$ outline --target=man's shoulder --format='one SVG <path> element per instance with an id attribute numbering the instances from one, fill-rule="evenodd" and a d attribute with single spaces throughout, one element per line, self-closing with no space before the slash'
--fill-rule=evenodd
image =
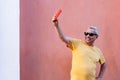
<path id="1" fill-rule="evenodd" d="M 95 51 L 96 50 L 100 53 L 102 53 L 101 49 L 99 47 L 93 46 L 95 47 Z"/>

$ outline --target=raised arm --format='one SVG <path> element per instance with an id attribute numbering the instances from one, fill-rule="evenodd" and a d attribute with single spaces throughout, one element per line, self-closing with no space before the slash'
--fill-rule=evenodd
<path id="1" fill-rule="evenodd" d="M 63 32 L 59 26 L 58 20 L 54 20 L 52 21 L 56 29 L 59 36 L 61 40 L 67 44 L 69 44 L 69 40 L 71 40 L 69 38 L 65 36 Z"/>

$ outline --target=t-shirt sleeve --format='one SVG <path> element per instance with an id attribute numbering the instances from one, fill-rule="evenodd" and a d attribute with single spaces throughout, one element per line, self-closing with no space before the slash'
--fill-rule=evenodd
<path id="1" fill-rule="evenodd" d="M 70 39 L 69 45 L 68 43 L 67 46 L 68 47 L 73 50 L 77 48 L 79 44 L 80 40 L 79 39 L 71 38 Z"/>
<path id="2" fill-rule="evenodd" d="M 100 50 L 100 59 L 99 60 L 101 64 L 105 63 L 105 59 L 103 54 Z"/>

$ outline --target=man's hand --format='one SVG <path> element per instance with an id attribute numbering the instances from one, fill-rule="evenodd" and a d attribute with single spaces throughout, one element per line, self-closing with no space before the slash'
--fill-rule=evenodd
<path id="1" fill-rule="evenodd" d="M 59 23 L 58 25 L 58 20 L 52 20 L 53 23 L 55 27 L 58 27 Z"/>
<path id="2" fill-rule="evenodd" d="M 102 77 L 96 77 L 96 80 L 102 80 Z"/>

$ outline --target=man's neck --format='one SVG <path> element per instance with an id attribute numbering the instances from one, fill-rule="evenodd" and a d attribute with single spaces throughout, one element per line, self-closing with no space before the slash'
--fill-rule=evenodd
<path id="1" fill-rule="evenodd" d="M 85 43 L 89 46 L 94 46 L 93 42 L 91 43 Z"/>

